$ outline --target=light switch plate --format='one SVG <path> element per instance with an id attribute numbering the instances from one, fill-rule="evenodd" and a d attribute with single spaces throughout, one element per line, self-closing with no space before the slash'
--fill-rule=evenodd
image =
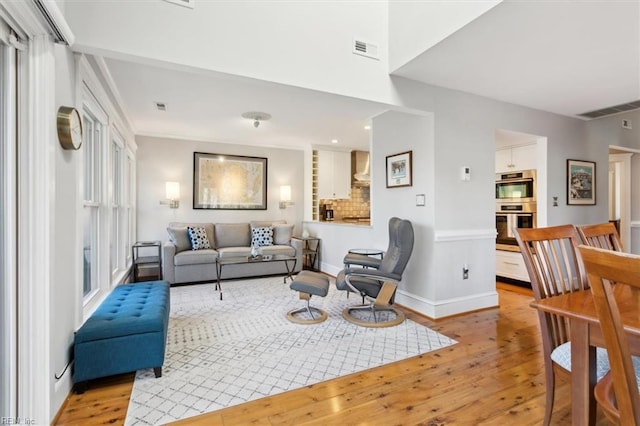
<path id="1" fill-rule="evenodd" d="M 416 197 L 416 206 L 425 206 L 426 202 L 426 199 L 425 194 L 417 194 Z"/>
<path id="2" fill-rule="evenodd" d="M 463 166 L 461 169 L 461 180 L 464 181 L 470 181 L 471 179 L 470 171 L 470 167 L 468 166 Z"/>

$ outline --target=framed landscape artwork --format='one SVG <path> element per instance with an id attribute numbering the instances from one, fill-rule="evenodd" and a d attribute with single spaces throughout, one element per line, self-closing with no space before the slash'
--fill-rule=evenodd
<path id="1" fill-rule="evenodd" d="M 386 157 L 386 187 L 391 188 L 408 186 L 412 186 L 412 151 L 391 155 Z"/>
<path id="2" fill-rule="evenodd" d="M 572 205 L 596 205 L 596 166 L 595 162 L 568 159 L 567 162 L 567 204 Z"/>
<path id="3" fill-rule="evenodd" d="M 254 210 L 267 210 L 267 158 L 194 152 L 193 198 L 193 209 Z"/>

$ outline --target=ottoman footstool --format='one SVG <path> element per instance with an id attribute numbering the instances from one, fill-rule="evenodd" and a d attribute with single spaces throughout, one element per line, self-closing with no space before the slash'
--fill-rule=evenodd
<path id="1" fill-rule="evenodd" d="M 324 297 L 327 295 L 329 286 L 329 279 L 323 274 L 310 271 L 301 271 L 290 284 L 291 289 L 299 292 L 300 299 L 306 300 L 306 306 L 302 308 L 291 311 L 287 313 L 287 319 L 295 323 L 304 324 L 313 324 L 322 322 L 326 320 L 329 315 L 323 310 L 310 306 L 310 298 L 314 295 Z M 307 312 L 311 319 L 305 319 L 295 315 Z M 317 316 L 314 316 L 314 311 Z"/>
<path id="2" fill-rule="evenodd" d="M 168 281 L 154 281 L 117 286 L 113 290 L 75 334 L 74 348 L 75 364 L 74 379 L 77 393 L 82 393 L 88 380 L 153 367 L 156 377 L 161 377 L 164 360 L 170 305 L 170 293 Z"/>

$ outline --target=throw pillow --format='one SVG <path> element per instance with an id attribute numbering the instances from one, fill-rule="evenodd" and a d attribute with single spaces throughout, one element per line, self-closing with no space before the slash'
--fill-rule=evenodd
<path id="1" fill-rule="evenodd" d="M 206 232 L 205 228 L 201 227 L 191 227 L 187 227 L 189 236 L 191 243 L 191 248 L 194 250 L 207 249 L 211 248 Z"/>
<path id="2" fill-rule="evenodd" d="M 286 245 L 290 244 L 290 241 L 293 234 L 294 224 L 280 224 L 273 226 L 274 234 L 274 244 L 279 245 Z"/>
<path id="3" fill-rule="evenodd" d="M 256 228 L 252 228 L 252 246 L 269 246 L 273 245 L 273 227 L 258 227 Z"/>
<path id="4" fill-rule="evenodd" d="M 176 253 L 192 249 L 191 248 L 191 244 L 188 232 L 186 226 L 182 227 L 168 227 L 167 231 L 169 235 L 169 239 L 176 247 Z"/>

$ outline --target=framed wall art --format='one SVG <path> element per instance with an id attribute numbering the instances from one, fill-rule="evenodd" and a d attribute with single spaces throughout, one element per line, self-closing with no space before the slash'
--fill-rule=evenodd
<path id="1" fill-rule="evenodd" d="M 407 151 L 407 152 L 386 156 L 386 187 L 389 188 L 412 186 L 412 151 Z"/>
<path id="2" fill-rule="evenodd" d="M 575 160 L 567 159 L 567 205 L 596 205 L 596 162 Z"/>
<path id="3" fill-rule="evenodd" d="M 267 158 L 195 152 L 194 157 L 193 192 L 193 209 L 253 210 L 267 210 Z"/>

